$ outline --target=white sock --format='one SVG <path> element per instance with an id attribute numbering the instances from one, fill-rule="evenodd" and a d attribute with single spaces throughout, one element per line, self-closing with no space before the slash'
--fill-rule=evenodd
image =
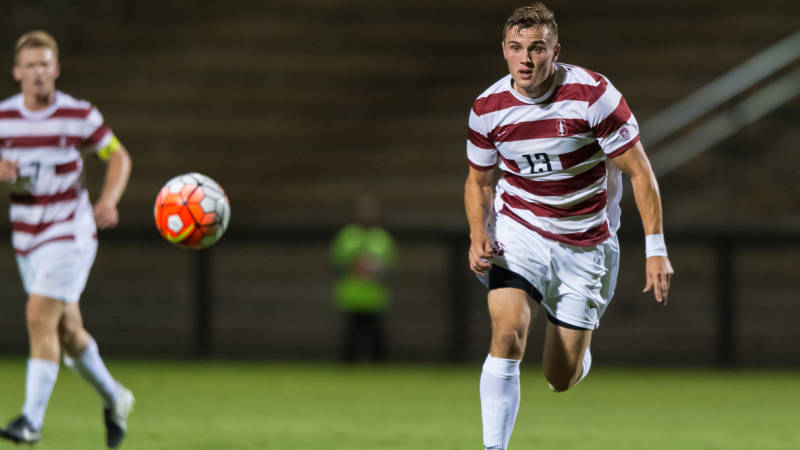
<path id="1" fill-rule="evenodd" d="M 92 338 L 81 356 L 74 359 L 74 367 L 83 378 L 99 393 L 103 400 L 105 407 L 111 407 L 113 404 L 120 389 L 119 385 L 111 375 L 100 357 L 96 341 Z"/>
<path id="2" fill-rule="evenodd" d="M 59 364 L 48 360 L 29 358 L 27 368 L 25 402 L 22 412 L 36 429 L 41 429 L 49 400 L 56 382 L 59 369 Z"/>
<path id="3" fill-rule="evenodd" d="M 488 355 L 483 366 L 480 382 L 480 393 L 483 429 L 484 448 L 502 450 L 506 449 L 512 432 L 519 405 L 520 395 L 519 360 L 496 358 Z"/>
<path id="4" fill-rule="evenodd" d="M 585 378 L 588 374 L 591 367 L 592 360 L 591 353 L 589 347 L 587 347 L 584 354 L 582 362 L 582 372 L 579 378 L 576 382 L 576 385 Z"/>

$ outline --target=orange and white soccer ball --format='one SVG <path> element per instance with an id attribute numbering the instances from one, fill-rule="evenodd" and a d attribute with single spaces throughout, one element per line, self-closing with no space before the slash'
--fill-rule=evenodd
<path id="1" fill-rule="evenodd" d="M 171 243 L 183 248 L 200 249 L 208 247 L 218 241 L 228 226 L 230 217 L 230 204 L 224 191 L 213 179 L 198 173 L 188 173 L 171 178 L 162 188 L 157 196 L 154 209 L 156 227 L 164 238 Z"/>

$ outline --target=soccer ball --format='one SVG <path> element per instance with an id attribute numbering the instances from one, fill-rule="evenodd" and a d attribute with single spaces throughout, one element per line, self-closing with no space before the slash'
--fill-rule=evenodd
<path id="1" fill-rule="evenodd" d="M 199 173 L 188 173 L 171 178 L 162 188 L 156 198 L 154 212 L 156 226 L 161 235 L 168 241 L 176 246 L 194 249 L 203 249 L 215 243 L 222 235 L 229 224 L 230 212 L 229 201 L 222 188 L 212 179 Z"/>

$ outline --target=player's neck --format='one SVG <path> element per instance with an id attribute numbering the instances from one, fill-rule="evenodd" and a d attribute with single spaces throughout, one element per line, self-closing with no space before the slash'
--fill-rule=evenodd
<path id="1" fill-rule="evenodd" d="M 49 107 L 54 103 L 55 99 L 55 91 L 45 94 L 29 94 L 23 93 L 24 101 L 24 107 L 30 111 L 38 111 L 43 110 Z"/>

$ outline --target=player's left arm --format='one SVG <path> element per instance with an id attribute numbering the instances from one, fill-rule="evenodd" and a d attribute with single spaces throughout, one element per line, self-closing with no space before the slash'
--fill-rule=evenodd
<path id="1" fill-rule="evenodd" d="M 630 176 L 636 203 L 642 222 L 648 246 L 653 245 L 660 248 L 663 241 L 663 228 L 662 207 L 658 184 L 648 158 L 641 143 L 637 142 L 634 146 L 611 160 L 625 173 Z M 655 253 L 661 254 L 646 257 L 646 285 L 643 292 L 653 289 L 656 301 L 666 304 L 671 277 L 675 273 L 666 254 L 666 248 L 664 244 L 663 249 L 647 249 Z"/>
<path id="2" fill-rule="evenodd" d="M 102 149 L 98 154 L 101 159 L 105 159 L 107 165 L 104 184 L 102 192 L 94 207 L 95 222 L 100 229 L 116 227 L 119 219 L 117 205 L 123 194 L 126 188 L 130 173 L 132 164 L 131 159 L 126 149 L 114 137 L 112 140 L 113 148 L 109 149 Z"/>

